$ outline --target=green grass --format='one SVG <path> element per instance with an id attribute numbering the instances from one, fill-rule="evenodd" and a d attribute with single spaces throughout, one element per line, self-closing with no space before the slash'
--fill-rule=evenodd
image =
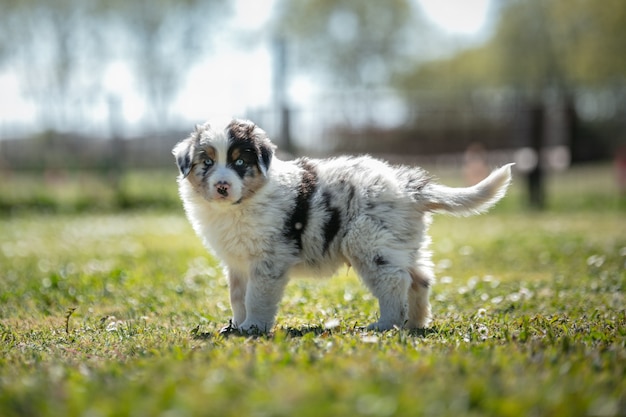
<path id="1" fill-rule="evenodd" d="M 328 280 L 294 280 L 289 284 L 273 335 L 254 338 L 217 335 L 230 316 L 227 284 L 215 261 L 208 255 L 179 210 L 174 212 L 86 213 L 80 215 L 28 213 L 0 218 L 0 416 L 257 416 L 486 416 L 609 416 L 626 414 L 626 218 L 615 205 L 596 212 L 566 183 L 553 205 L 567 207 L 565 200 L 575 198 L 584 209 L 528 213 L 506 206 L 486 215 L 462 219 L 437 216 L 431 230 L 438 281 L 432 292 L 434 323 L 424 333 L 395 330 L 383 333 L 367 332 L 358 328 L 376 320 L 377 304 L 349 269 Z M 510 197 L 516 202 L 521 192 L 517 188 Z"/>
<path id="2" fill-rule="evenodd" d="M 115 175 L 111 172 L 71 170 L 27 171 L 3 172 L 3 179 L 0 183 L 0 215 L 14 215 L 26 212 L 72 214 L 91 212 L 107 212 L 131 209 L 177 209 L 180 205 L 175 179 L 178 172 L 173 163 L 171 169 L 137 170 L 128 170 Z"/>

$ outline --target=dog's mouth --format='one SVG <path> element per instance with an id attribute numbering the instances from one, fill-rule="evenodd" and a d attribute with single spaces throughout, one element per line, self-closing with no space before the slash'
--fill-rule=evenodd
<path id="1" fill-rule="evenodd" d="M 226 194 L 227 195 L 217 193 L 215 195 L 214 193 L 213 199 L 214 201 L 227 202 L 233 200 Z"/>
<path id="2" fill-rule="evenodd" d="M 212 195 L 207 198 L 210 201 L 219 202 L 217 203 L 224 204 L 230 203 L 234 205 L 242 203 L 243 197 L 241 197 L 235 200 L 235 196 L 230 192 L 223 190 L 218 187 Z"/>

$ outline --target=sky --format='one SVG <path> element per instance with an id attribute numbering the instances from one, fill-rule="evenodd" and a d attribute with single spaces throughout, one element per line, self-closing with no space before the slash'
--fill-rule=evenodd
<path id="1" fill-rule="evenodd" d="M 484 27 L 487 18 L 490 0 L 419 0 L 423 10 L 428 18 L 444 30 L 450 33 L 464 35 L 472 35 L 478 32 Z"/>
<path id="2" fill-rule="evenodd" d="M 255 48 L 242 50 L 227 42 L 219 42 L 210 58 L 198 63 L 189 73 L 186 85 L 173 106 L 173 118 L 196 122 L 211 117 L 243 116 L 247 110 L 265 107 L 271 103 L 272 69 L 272 59 L 268 46 L 260 43 Z M 430 21 L 451 35 L 467 37 L 475 36 L 484 28 L 489 10 L 490 0 L 417 0 Z M 114 62 L 109 67 L 103 81 L 111 93 L 122 97 L 124 119 L 131 125 L 140 123 L 146 110 L 141 97 L 133 91 L 133 76 L 123 62 Z M 0 139 L 3 135 L 4 126 L 15 124 L 28 124 L 34 121 L 34 107 L 21 97 L 15 74 L 7 71 L 0 74 Z M 260 28 L 270 17 L 275 0 L 236 0 L 233 27 Z M 289 91 L 291 102 L 297 106 L 304 103 L 315 94 L 315 84 L 304 76 L 297 76 L 291 79 Z M 108 119 L 107 109 L 105 105 L 98 111 L 104 120 Z"/>

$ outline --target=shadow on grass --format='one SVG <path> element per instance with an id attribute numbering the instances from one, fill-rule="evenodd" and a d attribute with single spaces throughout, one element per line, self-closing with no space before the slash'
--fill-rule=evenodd
<path id="1" fill-rule="evenodd" d="M 402 329 L 398 328 L 385 331 L 376 331 L 368 330 L 364 327 L 355 326 L 348 328 L 341 327 L 331 328 L 321 325 L 306 325 L 298 327 L 282 327 L 270 332 L 263 332 L 256 328 L 246 332 L 238 329 L 230 321 L 229 324 L 222 328 L 217 332 L 200 332 L 199 326 L 192 330 L 192 337 L 197 340 L 209 340 L 218 337 L 262 338 L 271 339 L 275 339 L 277 332 L 287 338 L 300 338 L 308 335 L 312 335 L 316 337 L 326 337 L 335 334 L 345 334 L 349 335 L 370 333 L 371 332 L 381 334 L 392 332 L 397 333 L 401 332 L 408 336 L 422 338 L 432 334 L 440 334 L 442 331 L 436 328 L 418 329 Z"/>

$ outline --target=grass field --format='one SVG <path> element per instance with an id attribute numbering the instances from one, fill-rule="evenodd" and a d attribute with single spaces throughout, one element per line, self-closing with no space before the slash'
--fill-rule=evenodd
<path id="1" fill-rule="evenodd" d="M 0 218 L 0 416 L 341 416 L 609 416 L 626 415 L 626 212 L 599 187 L 583 187 L 583 192 L 565 180 L 554 195 L 554 209 L 543 213 L 526 213 L 515 206 L 521 192 L 513 189 L 512 199 L 490 214 L 464 219 L 437 216 L 431 229 L 438 280 L 432 291 L 434 324 L 424 332 L 365 332 L 358 327 L 376 320 L 377 304 L 351 271 L 344 270 L 330 280 L 294 280 L 289 284 L 273 335 L 256 338 L 219 336 L 216 331 L 230 319 L 227 285 L 215 261 L 207 255 L 179 210 L 67 214 L 16 213 Z M 595 185 L 592 177 L 582 174 L 582 178 Z M 597 199 L 616 203 L 597 205 Z"/>

